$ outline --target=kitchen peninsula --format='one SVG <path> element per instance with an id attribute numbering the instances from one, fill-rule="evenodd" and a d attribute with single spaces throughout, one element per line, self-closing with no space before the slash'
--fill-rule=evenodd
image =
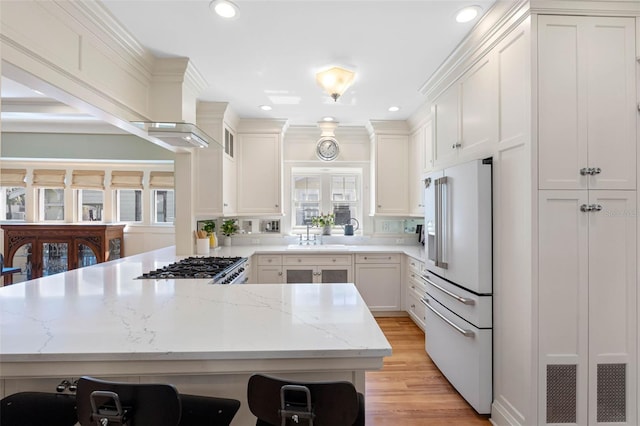
<path id="1" fill-rule="evenodd" d="M 391 355 L 391 348 L 353 284 L 284 284 L 210 285 L 206 279 L 171 280 L 136 280 L 142 272 L 163 266 L 177 260 L 172 247 L 125 258 L 56 275 L 0 288 L 0 391 L 2 396 L 23 390 L 53 391 L 58 383 L 85 375 L 122 380 L 172 383 L 184 393 L 233 397 L 244 402 L 233 425 L 251 424 L 252 418 L 246 404 L 246 384 L 251 373 L 260 372 L 316 380 L 350 380 L 363 392 L 365 371 L 381 368 L 383 357 Z"/>

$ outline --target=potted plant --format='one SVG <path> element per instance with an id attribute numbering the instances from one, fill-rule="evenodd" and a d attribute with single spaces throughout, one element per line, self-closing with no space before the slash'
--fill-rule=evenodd
<path id="1" fill-rule="evenodd" d="M 322 214 L 321 212 L 320 216 L 316 216 L 312 217 L 312 225 L 323 228 L 322 233 L 324 235 L 331 235 L 331 228 L 335 222 L 335 216 L 333 213 L 327 214 Z"/>
<path id="2" fill-rule="evenodd" d="M 235 219 L 227 219 L 223 221 L 221 227 L 221 231 L 225 237 L 224 244 L 226 246 L 231 246 L 231 236 L 235 234 L 238 230 L 238 226 Z"/>
<path id="3" fill-rule="evenodd" d="M 206 232 L 209 237 L 210 248 L 215 248 L 217 245 L 216 237 L 215 235 L 216 221 L 214 220 L 205 220 L 207 221 L 203 221 L 202 230 Z"/>

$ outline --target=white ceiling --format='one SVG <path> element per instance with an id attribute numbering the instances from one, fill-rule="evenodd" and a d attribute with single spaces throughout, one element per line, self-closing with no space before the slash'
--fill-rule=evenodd
<path id="1" fill-rule="evenodd" d="M 455 23 L 455 13 L 464 6 L 479 5 L 485 13 L 495 0 L 347 0 L 337 1 L 315 0 L 236 0 L 241 12 L 235 20 L 223 20 L 209 10 L 209 0 L 103 0 L 104 4 L 140 43 L 160 57 L 188 57 L 209 85 L 198 98 L 207 101 L 227 102 L 242 117 L 288 119 L 291 125 L 315 124 L 325 116 L 332 116 L 343 125 L 364 125 L 369 120 L 406 120 L 425 100 L 419 89 L 480 18 L 465 24 Z M 331 64 L 347 65 L 357 72 L 355 83 L 336 103 L 315 83 L 315 72 Z M 2 102 L 8 97 L 39 98 L 6 79 L 2 79 Z M 272 106 L 274 110 L 266 112 L 257 107 L 264 104 Z M 401 107 L 398 112 L 389 112 L 388 108 L 393 105 Z M 3 107 L 3 121 L 8 118 Z"/>

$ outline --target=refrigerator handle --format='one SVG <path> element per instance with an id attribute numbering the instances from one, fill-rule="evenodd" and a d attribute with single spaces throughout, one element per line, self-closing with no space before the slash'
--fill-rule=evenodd
<path id="1" fill-rule="evenodd" d="M 444 249 L 443 242 L 445 230 L 445 224 L 446 210 L 444 201 L 446 200 L 445 196 L 445 192 L 447 181 L 448 181 L 446 176 L 436 179 L 436 218 L 437 222 L 436 227 L 436 266 L 444 269 L 448 269 L 448 263 L 444 261 L 443 253 Z"/>

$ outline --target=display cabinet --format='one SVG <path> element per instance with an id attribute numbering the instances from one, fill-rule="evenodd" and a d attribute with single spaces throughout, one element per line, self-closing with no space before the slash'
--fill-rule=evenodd
<path id="1" fill-rule="evenodd" d="M 5 276 L 5 285 L 13 283 L 51 275 L 73 269 L 120 258 L 124 256 L 124 242 L 123 233 L 124 225 L 98 224 L 14 224 L 0 226 L 5 232 L 4 244 L 5 266 L 20 268 L 20 272 L 13 275 Z"/>

